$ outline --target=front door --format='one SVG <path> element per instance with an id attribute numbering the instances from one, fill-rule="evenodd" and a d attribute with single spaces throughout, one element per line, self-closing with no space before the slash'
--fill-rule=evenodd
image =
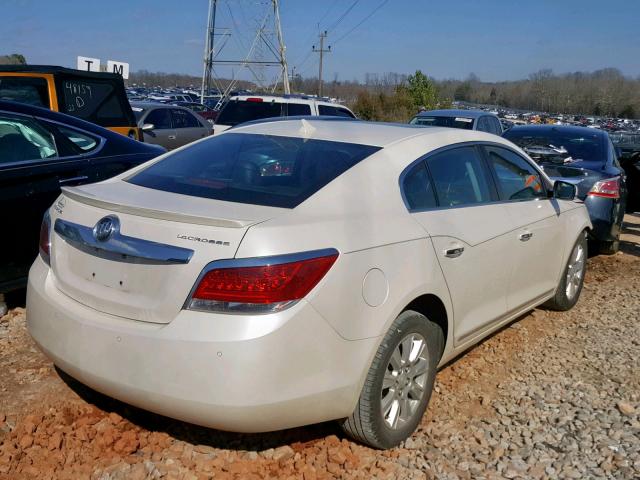
<path id="1" fill-rule="evenodd" d="M 144 139 L 145 143 L 148 143 L 160 145 L 168 149 L 172 149 L 177 147 L 176 131 L 173 127 L 169 108 L 155 108 L 149 112 L 143 121 L 143 124 L 149 124 L 153 125 L 153 130 L 144 132 Z"/>
<path id="2" fill-rule="evenodd" d="M 512 150 L 498 146 L 483 146 L 495 178 L 500 197 L 507 212 L 510 223 L 514 230 L 509 234 L 511 243 L 514 247 L 515 258 L 512 266 L 507 297 L 507 304 L 510 311 L 515 311 L 552 293 L 556 288 L 563 255 L 562 246 L 565 245 L 560 219 L 561 212 L 557 200 L 548 197 L 547 189 L 538 171 L 524 158 Z"/>
<path id="3" fill-rule="evenodd" d="M 454 341 L 457 346 L 479 335 L 507 312 L 506 294 L 513 257 L 514 244 L 511 240 L 511 223 L 504 206 L 497 202 L 497 193 L 484 160 L 476 146 L 462 146 L 449 149 L 430 155 L 405 176 L 403 183 L 404 194 L 413 216 L 430 235 L 454 305 Z"/>

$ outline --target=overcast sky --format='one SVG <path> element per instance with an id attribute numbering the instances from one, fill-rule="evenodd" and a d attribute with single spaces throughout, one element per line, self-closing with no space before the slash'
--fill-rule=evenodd
<path id="1" fill-rule="evenodd" d="M 387 72 L 410 73 L 419 69 L 437 78 L 464 78 L 472 71 L 483 80 L 514 80 L 543 68 L 552 68 L 555 72 L 588 71 L 612 66 L 631 76 L 640 76 L 640 0 L 446 0 L 281 0 L 282 25 L 289 63 L 305 76 L 317 75 L 318 55 L 309 53 L 313 44 L 317 45 L 319 28 L 329 30 L 328 39 L 333 51 L 326 56 L 325 79 L 363 79 L 366 72 Z M 100 0 L 0 0 L 0 54 L 23 53 L 30 63 L 51 64 L 75 67 L 77 55 L 129 62 L 132 70 L 175 72 L 201 75 L 207 8 L 207 0 Z M 256 22 L 260 22 L 270 2 L 265 0 L 219 0 L 217 26 L 232 29 L 220 57 L 229 59 L 244 56 L 253 38 Z M 352 29 L 372 13 L 358 28 Z"/>

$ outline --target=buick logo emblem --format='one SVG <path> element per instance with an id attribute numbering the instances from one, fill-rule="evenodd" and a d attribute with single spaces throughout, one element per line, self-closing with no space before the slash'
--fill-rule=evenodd
<path id="1" fill-rule="evenodd" d="M 99 220 L 96 224 L 93 230 L 93 234 L 96 240 L 103 242 L 109 240 L 119 229 L 119 219 L 115 216 L 106 216 Z"/>

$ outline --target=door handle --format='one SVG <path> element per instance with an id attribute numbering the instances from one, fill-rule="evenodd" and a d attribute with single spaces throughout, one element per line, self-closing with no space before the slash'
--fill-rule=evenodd
<path id="1" fill-rule="evenodd" d="M 176 139 L 176 135 L 169 135 L 168 138 L 169 140 L 173 140 Z"/>
<path id="2" fill-rule="evenodd" d="M 59 181 L 59 185 L 64 185 L 69 183 L 78 182 L 86 180 L 88 180 L 89 176 L 76 176 L 78 177 L 73 177 L 61 179 Z"/>
<path id="3" fill-rule="evenodd" d="M 445 256 L 451 258 L 456 258 L 460 256 L 461 256 L 464 251 L 464 247 L 459 246 L 461 247 L 455 247 L 448 249 L 447 248 L 444 252 Z"/>
<path id="4" fill-rule="evenodd" d="M 533 233 L 531 232 L 524 232 L 519 235 L 519 240 L 525 242 L 531 239 L 533 235 Z"/>

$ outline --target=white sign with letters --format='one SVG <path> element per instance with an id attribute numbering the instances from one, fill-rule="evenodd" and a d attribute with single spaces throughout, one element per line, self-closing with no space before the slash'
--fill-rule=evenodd
<path id="1" fill-rule="evenodd" d="M 77 59 L 77 68 L 78 70 L 98 72 L 100 71 L 100 59 L 88 57 L 78 56 Z M 127 70 L 128 72 L 128 67 Z"/>
<path id="2" fill-rule="evenodd" d="M 121 75 L 125 79 L 129 79 L 129 64 L 127 63 L 108 60 L 107 65 L 107 71 L 110 73 L 115 73 Z"/>

